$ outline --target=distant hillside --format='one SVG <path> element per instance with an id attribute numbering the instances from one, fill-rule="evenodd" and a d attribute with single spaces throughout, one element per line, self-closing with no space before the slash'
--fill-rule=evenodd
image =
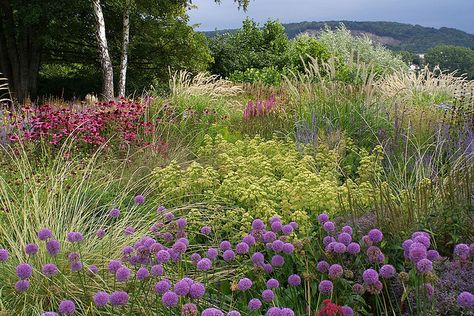
<path id="1" fill-rule="evenodd" d="M 289 37 L 293 38 L 301 33 L 317 34 L 326 25 L 332 28 L 339 26 L 342 22 L 354 35 L 367 35 L 374 41 L 394 50 L 404 50 L 416 53 L 424 53 L 428 48 L 442 44 L 462 46 L 472 48 L 474 47 L 474 35 L 457 29 L 443 27 L 439 29 L 433 28 L 394 22 L 365 22 L 343 21 L 327 21 L 325 22 L 306 22 L 283 24 Z M 216 31 L 205 32 L 207 36 L 214 36 Z M 236 30 L 223 30 L 216 33 L 232 32 Z"/>

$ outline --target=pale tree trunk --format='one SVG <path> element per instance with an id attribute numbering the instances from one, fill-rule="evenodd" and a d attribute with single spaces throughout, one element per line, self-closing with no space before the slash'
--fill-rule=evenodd
<path id="1" fill-rule="evenodd" d="M 118 93 L 119 96 L 125 96 L 126 90 L 126 77 L 128 62 L 128 51 L 130 38 L 129 33 L 130 35 L 130 6 L 131 5 L 127 4 L 124 10 L 123 21 L 123 33 L 122 52 L 120 64 L 119 88 Z"/>
<path id="2" fill-rule="evenodd" d="M 109 52 L 106 36 L 105 22 L 100 2 L 100 0 L 92 0 L 93 9 L 96 25 L 95 24 L 97 42 L 99 50 L 102 73 L 103 88 L 102 89 L 103 98 L 106 100 L 110 100 L 114 98 L 113 70 L 112 64 Z"/>

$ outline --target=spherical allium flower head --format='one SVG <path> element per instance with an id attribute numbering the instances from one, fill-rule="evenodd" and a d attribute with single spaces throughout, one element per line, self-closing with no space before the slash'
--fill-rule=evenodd
<path id="1" fill-rule="evenodd" d="M 319 214 L 318 217 L 318 221 L 320 224 L 324 224 L 325 222 L 329 221 L 329 216 L 327 214 L 323 213 L 321 214 Z"/>
<path id="2" fill-rule="evenodd" d="M 173 251 L 177 252 L 178 253 L 184 253 L 187 249 L 187 245 L 184 243 L 180 241 L 176 241 L 178 242 L 174 243 L 172 247 Z"/>
<path id="3" fill-rule="evenodd" d="M 323 225 L 323 229 L 327 232 L 334 232 L 336 228 L 334 223 L 330 221 L 326 221 Z"/>
<path id="4" fill-rule="evenodd" d="M 276 220 L 271 223 L 271 230 L 276 233 L 280 232 L 281 231 L 283 226 L 280 220 Z"/>
<path id="5" fill-rule="evenodd" d="M 138 195 L 134 197 L 134 203 L 136 204 L 140 204 L 144 203 L 145 199 L 143 195 Z"/>
<path id="6" fill-rule="evenodd" d="M 154 288 L 155 292 L 160 295 L 162 295 L 168 291 L 171 287 L 171 282 L 167 279 L 163 279 L 156 283 L 155 282 Z"/>
<path id="7" fill-rule="evenodd" d="M 235 255 L 234 251 L 230 250 L 226 250 L 225 252 L 224 250 L 223 257 L 224 261 L 229 262 L 234 260 L 235 259 Z"/>
<path id="8" fill-rule="evenodd" d="M 283 246 L 283 253 L 288 254 L 290 254 L 294 252 L 295 246 L 294 248 L 293 244 L 289 243 L 285 243 Z"/>
<path id="9" fill-rule="evenodd" d="M 209 226 L 203 226 L 200 231 L 201 231 L 201 234 L 205 235 L 209 235 L 211 232 L 211 227 Z"/>
<path id="10" fill-rule="evenodd" d="M 363 295 L 365 291 L 364 286 L 358 283 L 355 283 L 352 287 L 352 291 L 354 294 Z"/>
<path id="11" fill-rule="evenodd" d="M 382 251 L 376 246 L 369 246 L 366 253 L 370 262 L 378 262 L 378 257 L 379 259 L 380 254 L 382 254 Z"/>
<path id="12" fill-rule="evenodd" d="M 459 307 L 467 309 L 474 308 L 474 295 L 466 291 L 459 293 L 459 295 L 457 300 Z"/>
<path id="13" fill-rule="evenodd" d="M 136 278 L 138 281 L 142 281 L 149 277 L 150 274 L 147 268 L 143 267 L 141 267 L 136 273 Z"/>
<path id="14" fill-rule="evenodd" d="M 60 248 L 61 246 L 59 241 L 55 240 L 49 240 L 46 245 L 47 252 L 52 256 L 55 256 L 59 254 L 60 252 Z"/>
<path id="15" fill-rule="evenodd" d="M 187 220 L 184 218 L 179 218 L 176 222 L 178 229 L 184 229 L 187 225 Z"/>
<path id="16" fill-rule="evenodd" d="M 181 313 L 182 316 L 197 316 L 198 312 L 197 306 L 195 304 L 191 303 L 187 303 L 182 306 Z"/>
<path id="17" fill-rule="evenodd" d="M 120 210 L 117 208 L 112 208 L 109 212 L 109 217 L 112 218 L 118 218 L 120 215 Z"/>
<path id="18" fill-rule="evenodd" d="M 50 277 L 51 277 L 57 274 L 59 271 L 56 265 L 52 263 L 48 263 L 42 266 L 42 272 L 45 276 Z"/>
<path id="19" fill-rule="evenodd" d="M 197 266 L 198 270 L 202 271 L 206 271 L 210 269 L 212 267 L 212 263 L 210 259 L 206 258 L 202 258 L 197 264 Z"/>
<path id="20" fill-rule="evenodd" d="M 129 296 L 127 292 L 121 291 L 118 291 L 111 293 L 109 301 L 112 306 L 120 306 L 127 305 L 129 300 Z"/>
<path id="21" fill-rule="evenodd" d="M 218 253 L 217 249 L 213 248 L 209 248 L 207 252 L 207 257 L 211 260 L 215 260 L 217 258 L 218 254 Z"/>
<path id="22" fill-rule="evenodd" d="M 30 285 L 30 281 L 28 280 L 20 280 L 15 283 L 15 288 L 16 292 L 21 293 L 25 292 L 29 289 Z"/>
<path id="23" fill-rule="evenodd" d="M 346 233 L 343 232 L 338 235 L 338 240 L 341 244 L 342 243 L 347 246 L 348 245 L 352 242 L 352 236 L 350 234 Z"/>
<path id="24" fill-rule="evenodd" d="M 126 236 L 131 235 L 135 233 L 135 228 L 131 226 L 129 226 L 125 228 L 124 233 Z"/>
<path id="25" fill-rule="evenodd" d="M 25 245 L 25 253 L 28 255 L 35 255 L 38 251 L 38 246 L 36 244 L 32 243 Z"/>
<path id="26" fill-rule="evenodd" d="M 384 265 L 380 268 L 379 273 L 382 278 L 387 279 L 394 277 L 396 273 L 396 271 L 394 267 L 391 265 L 387 264 L 385 265 Z"/>
<path id="27" fill-rule="evenodd" d="M 278 288 L 279 286 L 279 281 L 273 278 L 271 279 L 269 279 L 266 283 L 267 289 L 271 289 Z"/>
<path id="28" fill-rule="evenodd" d="M 327 273 L 328 271 L 330 266 L 328 262 L 324 261 L 319 261 L 316 268 L 318 272 L 323 273 Z"/>
<path id="29" fill-rule="evenodd" d="M 96 234 L 97 238 L 102 239 L 105 235 L 106 233 L 104 229 L 101 228 L 97 230 Z"/>
<path id="30" fill-rule="evenodd" d="M 284 225 L 281 230 L 284 235 L 289 235 L 293 233 L 293 229 L 292 225 L 288 224 L 286 225 Z"/>
<path id="31" fill-rule="evenodd" d="M 351 226 L 347 226 L 347 225 L 343 227 L 342 227 L 341 231 L 342 233 L 346 233 L 350 235 L 352 235 L 353 231 L 352 227 Z"/>
<path id="32" fill-rule="evenodd" d="M 99 270 L 97 266 L 95 265 L 89 265 L 87 268 L 87 272 L 88 274 L 93 276 L 98 274 L 99 272 Z"/>
<path id="33" fill-rule="evenodd" d="M 369 231 L 368 236 L 372 242 L 376 243 L 380 242 L 383 238 L 383 233 L 378 229 L 373 229 Z"/>
<path id="34" fill-rule="evenodd" d="M 275 267 L 282 267 L 284 265 L 285 261 L 283 257 L 279 255 L 274 255 L 271 259 L 271 265 Z"/>
<path id="35" fill-rule="evenodd" d="M 264 222 L 260 219 L 257 219 L 253 220 L 252 224 L 252 228 L 256 230 L 261 230 L 265 228 L 265 226 Z"/>
<path id="36" fill-rule="evenodd" d="M 333 242 L 329 243 L 325 248 L 325 251 L 331 253 L 329 252 L 334 252 L 334 247 L 336 243 L 337 242 Z"/>
<path id="37" fill-rule="evenodd" d="M 168 262 L 171 258 L 170 253 L 168 251 L 164 250 L 160 250 L 156 255 L 156 259 L 158 263 L 164 263 Z"/>
<path id="38" fill-rule="evenodd" d="M 174 285 L 174 292 L 179 296 L 185 296 L 189 293 L 190 289 L 190 284 L 185 280 L 183 279 L 179 281 Z"/>
<path id="39" fill-rule="evenodd" d="M 236 244 L 236 250 L 237 254 L 244 254 L 248 253 L 249 249 L 249 245 L 247 243 L 243 242 Z"/>
<path id="40" fill-rule="evenodd" d="M 265 260 L 265 259 L 264 255 L 260 252 L 255 252 L 252 256 L 252 258 L 251 258 L 254 265 L 263 265 Z"/>
<path id="41" fill-rule="evenodd" d="M 373 242 L 368 235 L 364 235 L 362 238 L 362 242 L 363 241 L 365 245 L 370 246 L 374 245 L 373 244 Z"/>
<path id="42" fill-rule="evenodd" d="M 284 242 L 280 240 L 275 240 L 272 244 L 272 250 L 276 252 L 277 252 L 277 253 L 282 251 L 284 246 Z"/>
<path id="43" fill-rule="evenodd" d="M 271 264 L 267 263 L 266 263 L 264 264 L 263 265 L 264 271 L 267 273 L 271 273 L 273 272 L 273 268 Z"/>
<path id="44" fill-rule="evenodd" d="M 354 314 L 353 309 L 351 307 L 347 306 L 343 306 L 339 309 L 341 310 L 342 316 L 353 316 Z"/>
<path id="45" fill-rule="evenodd" d="M 255 311 L 261 308 L 262 304 L 260 300 L 256 298 L 254 298 L 250 300 L 248 304 L 248 309 L 251 311 Z"/>
<path id="46" fill-rule="evenodd" d="M 342 266 L 338 264 L 334 264 L 330 266 L 328 270 L 329 277 L 332 279 L 336 279 L 341 277 L 343 275 L 344 271 Z"/>
<path id="47" fill-rule="evenodd" d="M 347 248 L 343 243 L 339 242 L 335 242 L 333 248 L 333 250 L 335 253 L 342 254 L 346 252 Z"/>
<path id="48" fill-rule="evenodd" d="M 368 269 L 363 272 L 363 278 L 364 282 L 368 285 L 374 285 L 378 280 L 379 282 L 379 277 L 377 271 L 376 271 L 373 269 Z"/>
<path id="49" fill-rule="evenodd" d="M 422 259 L 426 258 L 427 254 L 427 249 L 424 245 L 420 243 L 415 242 L 411 244 L 409 248 L 409 259 L 413 262 L 415 263 L 421 260 Z"/>
<path id="50" fill-rule="evenodd" d="M 225 251 L 231 249 L 231 247 L 232 247 L 230 242 L 226 240 L 225 240 L 221 242 L 219 248 L 223 251 Z"/>
<path id="51" fill-rule="evenodd" d="M 426 246 L 425 247 L 429 248 L 431 244 L 430 243 L 430 238 L 424 235 L 420 235 L 413 238 L 414 243 L 415 242 L 419 242 Z"/>
<path id="52" fill-rule="evenodd" d="M 175 293 L 171 291 L 167 291 L 169 292 L 164 293 L 162 297 L 162 302 L 164 306 L 169 307 L 174 307 L 178 305 L 179 299 L 178 295 Z"/>
<path id="53" fill-rule="evenodd" d="M 433 265 L 431 261 L 425 258 L 418 261 L 416 264 L 417 271 L 421 273 L 427 273 L 432 271 L 433 269 Z"/>
<path id="54" fill-rule="evenodd" d="M 424 236 L 428 238 L 430 238 L 430 236 L 427 232 L 421 231 L 416 231 L 418 232 L 414 232 L 411 237 L 412 240 L 413 238 L 413 241 L 416 237 L 420 236 Z"/>
<path id="55" fill-rule="evenodd" d="M 110 260 L 108 266 L 108 271 L 112 273 L 116 273 L 116 272 L 122 265 L 123 264 L 119 261 L 115 260 Z"/>
<path id="56" fill-rule="evenodd" d="M 110 298 L 109 294 L 103 291 L 100 291 L 95 294 L 93 298 L 93 301 L 96 307 L 101 308 L 105 307 L 108 303 Z"/>
<path id="57" fill-rule="evenodd" d="M 243 278 L 239 280 L 238 285 L 238 289 L 241 291 L 245 291 L 249 290 L 252 286 L 252 284 L 253 284 L 251 280 L 247 278 Z"/>
<path id="58" fill-rule="evenodd" d="M 256 242 L 255 238 L 251 235 L 247 235 L 243 238 L 242 242 L 246 243 L 248 246 L 252 246 L 256 244 Z"/>
<path id="59" fill-rule="evenodd" d="M 55 312 L 45 312 L 40 315 L 42 316 L 58 316 L 60 315 Z"/>
<path id="60" fill-rule="evenodd" d="M 25 263 L 20 263 L 16 268 L 16 275 L 21 279 L 26 279 L 31 277 L 33 270 L 31 266 L 29 264 Z"/>
<path id="61" fill-rule="evenodd" d="M 288 281 L 289 285 L 293 286 L 297 286 L 301 284 L 301 277 L 297 274 L 293 274 L 288 277 Z"/>
<path id="62" fill-rule="evenodd" d="M 455 246 L 454 251 L 454 257 L 458 258 L 462 260 L 466 260 L 469 258 L 470 252 L 469 246 L 466 244 L 459 244 Z"/>
<path id="63" fill-rule="evenodd" d="M 157 208 L 157 213 L 161 213 L 165 211 L 167 209 L 162 205 Z"/>
<path id="64" fill-rule="evenodd" d="M 269 289 L 267 289 L 262 292 L 262 299 L 267 302 L 272 302 L 275 297 L 275 295 L 273 291 Z"/>
<path id="65" fill-rule="evenodd" d="M 163 232 L 162 237 L 165 241 L 169 242 L 173 241 L 173 237 L 174 238 L 172 233 L 168 232 L 165 233 L 164 234 Z"/>
<path id="66" fill-rule="evenodd" d="M 43 228 L 39 230 L 38 234 L 38 238 L 43 241 L 45 241 L 51 238 L 52 238 L 52 231 L 48 228 Z"/>
<path id="67" fill-rule="evenodd" d="M 67 235 L 67 240 L 72 243 L 79 242 L 83 240 L 83 237 L 81 233 L 79 232 L 69 232 Z"/>
<path id="68" fill-rule="evenodd" d="M 229 311 L 227 314 L 227 316 L 241 316 L 241 313 L 237 311 Z"/>
<path id="69" fill-rule="evenodd" d="M 197 282 L 190 285 L 190 289 L 189 294 L 192 299 L 197 299 L 202 297 L 205 293 L 205 286 L 201 283 L 200 283 Z"/>
<path id="70" fill-rule="evenodd" d="M 151 275 L 157 277 L 155 276 L 159 276 L 163 275 L 164 271 L 162 265 L 158 264 L 157 265 L 153 265 L 150 270 Z"/>
<path id="71" fill-rule="evenodd" d="M 438 252 L 439 251 L 433 250 L 428 250 L 427 253 L 427 259 L 429 259 L 431 261 L 436 261 L 440 259 L 441 258 Z"/>
<path id="72" fill-rule="evenodd" d="M 275 233 L 271 231 L 266 231 L 268 232 L 264 233 L 262 237 L 263 237 L 263 241 L 267 243 L 270 243 L 276 240 L 277 237 Z"/>
<path id="73" fill-rule="evenodd" d="M 319 284 L 318 289 L 319 287 L 319 291 L 323 294 L 328 295 L 333 291 L 333 283 L 329 280 L 322 280 Z"/>
<path id="74" fill-rule="evenodd" d="M 2 262 L 6 262 L 8 260 L 9 256 L 9 252 L 5 249 L 0 249 L 0 263 Z"/>
<path id="75" fill-rule="evenodd" d="M 201 316 L 224 316 L 224 313 L 221 311 L 215 308 L 208 308 L 204 310 L 203 309 Z"/>
<path id="76" fill-rule="evenodd" d="M 168 212 L 164 214 L 164 217 L 166 221 L 172 221 L 174 218 L 174 214 L 172 212 Z"/>
<path id="77" fill-rule="evenodd" d="M 68 260 L 70 263 L 79 261 L 80 259 L 80 254 L 77 252 L 72 252 L 68 253 Z"/>
<path id="78" fill-rule="evenodd" d="M 84 265 L 80 262 L 74 262 L 70 263 L 70 268 L 72 272 L 77 272 L 81 270 L 82 270 L 83 266 Z"/>
<path id="79" fill-rule="evenodd" d="M 360 245 L 358 243 L 352 242 L 347 246 L 347 252 L 350 254 L 354 255 L 359 253 L 360 251 Z"/>
<path id="80" fill-rule="evenodd" d="M 74 302 L 70 300 L 64 300 L 60 302 L 58 309 L 59 313 L 67 315 L 72 315 L 75 311 L 76 308 Z"/>
<path id="81" fill-rule="evenodd" d="M 407 240 L 405 240 L 402 244 L 402 248 L 406 251 L 408 251 L 410 247 L 414 242 L 413 240 L 409 239 Z"/>

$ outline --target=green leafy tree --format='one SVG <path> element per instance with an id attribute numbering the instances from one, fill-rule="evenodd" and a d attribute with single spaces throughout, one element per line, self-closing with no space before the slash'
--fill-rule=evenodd
<path id="1" fill-rule="evenodd" d="M 438 66 L 443 70 L 451 71 L 456 71 L 460 75 L 465 73 L 469 79 L 474 79 L 474 51 L 468 48 L 456 46 L 448 45 L 441 45 L 429 49 L 425 55 L 425 62 L 432 66 L 440 65 Z"/>

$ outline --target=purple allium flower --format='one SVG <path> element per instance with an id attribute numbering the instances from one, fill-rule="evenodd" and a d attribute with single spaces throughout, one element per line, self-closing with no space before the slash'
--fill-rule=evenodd
<path id="1" fill-rule="evenodd" d="M 273 268 L 271 264 L 265 263 L 263 266 L 265 272 L 267 273 L 271 273 L 273 272 Z"/>
<path id="2" fill-rule="evenodd" d="M 328 270 L 329 277 L 333 279 L 336 279 L 342 276 L 343 274 L 343 268 L 341 265 L 337 264 L 334 264 L 330 266 Z"/>
<path id="3" fill-rule="evenodd" d="M 288 277 L 288 281 L 289 285 L 293 286 L 297 286 L 301 284 L 301 279 L 299 275 L 297 274 L 293 274 Z"/>
<path id="4" fill-rule="evenodd" d="M 45 276 L 50 277 L 51 277 L 57 274 L 59 271 L 56 265 L 52 263 L 48 263 L 42 266 L 42 272 Z"/>
<path id="5" fill-rule="evenodd" d="M 279 220 L 277 220 L 271 223 L 271 230 L 276 233 L 277 233 L 282 230 L 283 225 L 282 224 Z"/>
<path id="6" fill-rule="evenodd" d="M 428 250 L 427 253 L 427 259 L 429 259 L 431 261 L 436 261 L 440 259 L 440 255 L 439 255 L 438 251 L 434 250 Z"/>
<path id="7" fill-rule="evenodd" d="M 110 304 L 113 306 L 119 306 L 126 305 L 128 304 L 129 296 L 127 292 L 121 291 L 117 291 L 110 294 Z"/>
<path id="8" fill-rule="evenodd" d="M 408 251 L 410 247 L 413 243 L 413 240 L 409 239 L 407 240 L 405 240 L 402 244 L 402 248 L 406 251 Z"/>
<path id="9" fill-rule="evenodd" d="M 318 222 L 321 224 L 323 224 L 329 220 L 329 216 L 327 214 L 323 213 L 319 215 L 318 216 Z"/>
<path id="10" fill-rule="evenodd" d="M 201 298 L 205 293 L 205 286 L 201 283 L 196 282 L 196 283 L 191 284 L 189 293 L 191 298 L 196 299 Z"/>
<path id="11" fill-rule="evenodd" d="M 474 295 L 466 291 L 465 291 L 461 293 L 460 293 L 457 300 L 458 304 L 461 308 L 467 308 L 465 309 L 473 308 L 474 306 Z"/>
<path id="12" fill-rule="evenodd" d="M 430 238 L 424 235 L 420 235 L 413 238 L 414 243 L 415 242 L 418 242 L 423 244 L 427 248 L 429 248 L 431 244 L 430 242 Z"/>
<path id="13" fill-rule="evenodd" d="M 177 252 L 178 253 L 184 253 L 187 249 L 187 245 L 184 243 L 180 241 L 176 241 L 178 242 L 174 243 L 172 247 L 173 251 Z"/>
<path id="14" fill-rule="evenodd" d="M 279 252 L 281 252 L 283 250 L 284 242 L 280 240 L 275 240 L 272 244 L 272 250 L 278 253 Z"/>
<path id="15" fill-rule="evenodd" d="M 431 272 L 433 270 L 433 266 L 431 261 L 427 259 L 421 259 L 416 263 L 416 267 L 418 271 L 418 272 L 423 273 Z"/>
<path id="16" fill-rule="evenodd" d="M 250 300 L 248 304 L 248 309 L 251 311 L 255 311 L 261 308 L 262 304 L 260 300 L 256 298 L 254 298 Z"/>
<path id="17" fill-rule="evenodd" d="M 159 264 L 168 262 L 171 258 L 171 257 L 169 252 L 165 250 L 160 250 L 156 255 L 156 259 Z"/>
<path id="18" fill-rule="evenodd" d="M 182 316 L 197 316 L 198 312 L 197 306 L 195 304 L 191 303 L 187 303 L 182 306 L 181 313 Z"/>
<path id="19" fill-rule="evenodd" d="M 387 264 L 385 265 L 384 265 L 380 268 L 379 273 L 382 278 L 387 279 L 394 277 L 396 273 L 396 271 L 394 267 L 391 265 Z"/>
<path id="20" fill-rule="evenodd" d="M 289 234 L 293 233 L 293 229 L 292 225 L 288 224 L 286 225 L 284 225 L 281 230 L 284 235 L 291 235 Z"/>
<path id="21" fill-rule="evenodd" d="M 285 261 L 283 257 L 279 255 L 274 255 L 271 259 L 271 265 L 275 267 L 282 267 L 284 265 Z"/>
<path id="22" fill-rule="evenodd" d="M 165 233 L 164 234 L 163 232 L 162 237 L 165 241 L 169 242 L 173 241 L 173 237 L 174 238 L 172 233 L 168 232 Z"/>
<path id="23" fill-rule="evenodd" d="M 224 313 L 221 311 L 215 308 L 208 308 L 204 310 L 203 309 L 201 316 L 224 316 Z"/>
<path id="24" fill-rule="evenodd" d="M 249 249 L 249 245 L 247 243 L 243 242 L 236 244 L 236 250 L 237 254 L 244 254 L 248 253 Z"/>
<path id="25" fill-rule="evenodd" d="M 101 308 L 105 307 L 108 303 L 110 298 L 109 294 L 103 291 L 100 291 L 95 294 L 93 298 L 93 301 L 96 307 Z"/>
<path id="26" fill-rule="evenodd" d="M 250 279 L 246 278 L 243 278 L 239 280 L 238 285 L 238 289 L 241 291 L 246 291 L 251 288 L 253 283 L 252 282 Z"/>
<path id="27" fill-rule="evenodd" d="M 174 292 L 179 296 L 185 296 L 189 293 L 190 289 L 190 284 L 185 280 L 183 279 L 179 281 L 174 285 Z"/>
<path id="28" fill-rule="evenodd" d="M 346 233 L 350 235 L 352 235 L 353 231 L 351 226 L 345 226 L 343 227 L 342 227 L 341 231 L 343 232 L 341 233 Z"/>
<path id="29" fill-rule="evenodd" d="M 157 208 L 157 213 L 161 213 L 165 211 L 167 209 L 162 205 Z"/>
<path id="30" fill-rule="evenodd" d="M 275 297 L 275 295 L 273 291 L 269 289 L 267 289 L 262 292 L 262 299 L 267 302 L 272 302 Z"/>
<path id="31" fill-rule="evenodd" d="M 369 246 L 366 253 L 370 262 L 378 262 L 378 258 L 381 253 L 382 255 L 382 251 L 376 246 Z"/>
<path id="32" fill-rule="evenodd" d="M 72 243 L 79 242 L 83 240 L 83 237 L 81 233 L 79 232 L 69 232 L 67 235 L 67 240 Z"/>
<path id="33" fill-rule="evenodd" d="M 352 236 L 350 234 L 346 233 L 342 233 L 338 235 L 338 240 L 341 244 L 342 243 L 347 246 L 348 245 L 352 242 Z"/>
<path id="34" fill-rule="evenodd" d="M 77 252 L 70 252 L 68 255 L 68 261 L 72 263 L 73 262 L 78 262 L 80 259 L 80 254 Z"/>
<path id="35" fill-rule="evenodd" d="M 5 249 L 0 249 L 0 263 L 2 262 L 6 262 L 8 260 L 9 256 L 9 252 Z"/>
<path id="36" fill-rule="evenodd" d="M 166 221 L 172 221 L 174 218 L 174 214 L 172 212 L 168 212 L 164 214 L 164 217 Z"/>
<path id="37" fill-rule="evenodd" d="M 136 279 L 140 281 L 142 281 L 149 277 L 150 275 L 150 274 L 147 268 L 143 267 L 141 267 L 136 273 Z"/>
<path id="38" fill-rule="evenodd" d="M 203 226 L 201 229 L 201 234 L 205 235 L 209 235 L 211 232 L 211 227 L 209 226 Z"/>
<path id="39" fill-rule="evenodd" d="M 257 219 L 253 220 L 252 224 L 252 228 L 256 230 L 261 230 L 265 228 L 265 226 L 264 222 L 260 219 Z"/>
<path id="40" fill-rule="evenodd" d="M 325 248 L 325 251 L 328 252 L 334 252 L 334 247 L 336 243 L 337 242 L 333 242 L 329 243 Z"/>
<path id="41" fill-rule="evenodd" d="M 343 306 L 339 309 L 341 310 L 342 316 L 353 316 L 354 314 L 353 309 L 351 307 L 347 306 Z"/>
<path id="42" fill-rule="evenodd" d="M 454 251 L 454 257 L 458 258 L 462 260 L 466 260 L 469 258 L 469 254 L 470 250 L 468 245 L 466 244 L 459 244 L 455 246 Z"/>
<path id="43" fill-rule="evenodd" d="M 353 255 L 359 253 L 360 251 L 360 245 L 358 243 L 352 242 L 347 246 L 347 251 L 348 253 Z"/>
<path id="44" fill-rule="evenodd" d="M 235 255 L 234 251 L 230 250 L 226 250 L 223 254 L 223 257 L 224 261 L 229 262 L 234 260 L 235 259 Z"/>
<path id="45" fill-rule="evenodd" d="M 168 291 L 171 287 L 171 282 L 167 279 L 163 279 L 155 284 L 154 289 L 157 294 L 162 295 Z"/>
<path id="46" fill-rule="evenodd" d="M 327 232 L 331 232 L 335 231 L 336 228 L 334 223 L 330 221 L 326 221 L 323 225 L 323 229 Z"/>
<path id="47" fill-rule="evenodd" d="M 212 267 L 212 263 L 210 259 L 206 258 L 202 258 L 197 264 L 197 266 L 198 270 L 202 271 L 206 271 L 210 269 Z"/>
<path id="48" fill-rule="evenodd" d="M 122 249 L 122 253 L 124 256 L 128 256 L 134 252 L 136 250 L 132 247 L 130 246 L 126 246 Z"/>
<path id="49" fill-rule="evenodd" d="M 297 222 L 293 221 L 289 223 L 295 231 L 296 229 L 297 231 L 298 227 L 299 227 Z"/>
<path id="50" fill-rule="evenodd" d="M 38 238 L 43 241 L 47 240 L 48 239 L 52 238 L 52 231 L 48 228 L 43 228 L 39 230 L 38 234 Z"/>
<path id="51" fill-rule="evenodd" d="M 237 311 L 229 311 L 227 314 L 227 316 L 241 316 L 241 313 Z"/>
<path id="52" fill-rule="evenodd" d="M 333 283 L 329 280 L 322 280 L 319 284 L 318 289 L 319 287 L 319 291 L 323 294 L 330 295 L 333 290 Z"/>
<path id="53" fill-rule="evenodd" d="M 277 237 L 275 233 L 271 231 L 269 231 L 263 234 L 263 241 L 269 243 L 270 243 L 276 240 Z"/>
<path id="54" fill-rule="evenodd" d="M 373 242 L 368 235 L 364 235 L 362 238 L 362 239 L 365 244 L 365 245 L 370 246 L 374 245 L 373 244 Z"/>
<path id="55" fill-rule="evenodd" d="M 118 269 L 122 266 L 122 263 L 120 261 L 114 260 L 110 260 L 108 266 L 108 271 L 112 273 L 116 273 Z"/>
<path id="56" fill-rule="evenodd" d="M 131 226 L 129 226 L 125 228 L 124 233 L 126 235 L 131 235 L 135 233 L 135 228 Z"/>
<path id="57" fill-rule="evenodd" d="M 35 255 L 38 251 L 38 246 L 36 244 L 32 243 L 25 245 L 25 253 L 29 255 Z"/>
<path id="58" fill-rule="evenodd" d="M 369 231 L 368 236 L 372 242 L 376 243 L 380 242 L 383 238 L 383 233 L 378 229 L 373 229 Z"/>
<path id="59" fill-rule="evenodd" d="M 134 197 L 134 203 L 136 204 L 140 204 L 144 203 L 145 199 L 143 195 L 138 195 Z"/>
<path id="60" fill-rule="evenodd" d="M 285 243 L 283 246 L 283 251 L 285 254 L 289 254 L 293 253 L 295 248 L 294 248 L 293 244 L 289 243 Z"/>
<path id="61" fill-rule="evenodd" d="M 431 298 L 433 296 L 434 292 L 434 288 L 431 283 L 428 283 L 424 284 L 424 286 L 425 294 L 427 298 Z"/>
<path id="62" fill-rule="evenodd" d="M 422 259 L 426 258 L 427 254 L 427 250 L 425 246 L 424 245 L 420 243 L 415 242 L 409 246 L 409 259 L 413 262 L 415 263 L 421 260 Z"/>
<path id="63" fill-rule="evenodd" d="M 187 220 L 184 218 L 178 218 L 176 222 L 178 229 L 184 229 L 187 225 Z"/>
<path id="64" fill-rule="evenodd" d="M 251 235 L 247 235 L 243 238 L 242 242 L 246 243 L 248 246 L 252 246 L 255 245 L 256 241 L 254 237 Z"/>
<path id="65" fill-rule="evenodd" d="M 343 243 L 339 242 L 335 242 L 333 248 L 334 252 L 340 254 L 345 253 L 347 249 L 347 248 Z"/>
<path id="66" fill-rule="evenodd" d="M 164 306 L 169 307 L 173 307 L 177 306 L 178 302 L 179 302 L 179 298 L 177 294 L 171 291 L 167 291 L 169 292 L 164 293 L 162 297 L 162 302 Z"/>
<path id="67" fill-rule="evenodd" d="M 26 279 L 31 277 L 33 270 L 31 266 L 29 264 L 25 263 L 20 263 L 16 268 L 16 275 L 21 279 Z"/>
<path id="68" fill-rule="evenodd" d="M 264 255 L 260 252 L 255 252 L 252 256 L 252 258 L 251 258 L 254 265 L 263 265 L 265 260 Z"/>
<path id="69" fill-rule="evenodd" d="M 109 212 L 109 217 L 114 218 L 118 218 L 120 215 L 120 210 L 117 208 L 112 208 Z"/>
<path id="70" fill-rule="evenodd" d="M 469 251 L 471 258 L 474 258 L 474 243 L 473 243 L 469 245 Z"/>
<path id="71" fill-rule="evenodd" d="M 279 286 L 279 281 L 273 278 L 271 279 L 269 279 L 266 283 L 267 289 L 271 289 L 278 288 Z"/>
<path id="72" fill-rule="evenodd" d="M 231 243 L 229 241 L 225 240 L 221 242 L 219 248 L 223 251 L 225 251 L 231 249 Z"/>
<path id="73" fill-rule="evenodd" d="M 60 315 L 55 312 L 45 312 L 40 315 L 42 316 L 58 316 Z"/>
<path id="74" fill-rule="evenodd" d="M 30 285 L 30 281 L 28 280 L 20 280 L 15 283 L 15 288 L 16 292 L 21 293 L 25 292 L 29 289 Z"/>
<path id="75" fill-rule="evenodd" d="M 209 248 L 207 252 L 207 256 L 210 260 L 214 260 L 216 259 L 218 255 L 218 251 L 214 248 Z"/>
<path id="76" fill-rule="evenodd" d="M 64 300 L 60 302 L 58 309 L 59 313 L 67 315 L 72 315 L 75 311 L 75 305 L 73 301 L 69 300 Z"/>
<path id="77" fill-rule="evenodd" d="M 352 287 L 352 291 L 354 294 L 363 295 L 365 291 L 364 286 L 358 283 L 355 283 Z"/>
<path id="78" fill-rule="evenodd" d="M 46 245 L 47 252 L 52 256 L 55 256 L 59 254 L 60 252 L 60 242 L 56 240 L 49 240 Z"/>
<path id="79" fill-rule="evenodd" d="M 91 276 L 95 275 L 99 273 L 99 270 L 97 266 L 95 265 L 90 265 L 87 267 L 87 271 Z"/>
<path id="80" fill-rule="evenodd" d="M 378 280 L 379 282 L 379 277 L 377 271 L 376 271 L 373 269 L 369 268 L 363 272 L 363 278 L 364 282 L 368 285 L 374 285 Z"/>
<path id="81" fill-rule="evenodd" d="M 196 265 L 198 261 L 200 261 L 202 259 L 201 255 L 197 253 L 193 253 L 190 257 L 191 260 L 194 265 Z"/>
<path id="82" fill-rule="evenodd" d="M 74 262 L 70 263 L 70 268 L 72 272 L 77 272 L 81 270 L 82 270 L 83 266 L 84 265 L 80 262 Z"/>
<path id="83" fill-rule="evenodd" d="M 151 275 L 157 277 L 155 276 L 159 276 L 163 275 L 164 271 L 162 265 L 158 264 L 157 265 L 153 265 L 150 270 Z"/>
<path id="84" fill-rule="evenodd" d="M 96 234 L 97 238 L 102 239 L 105 235 L 106 233 L 104 229 L 101 228 L 97 230 Z"/>
<path id="85" fill-rule="evenodd" d="M 329 269 L 330 265 L 325 261 L 322 261 L 318 262 L 318 263 L 316 268 L 318 272 L 323 273 L 327 273 Z"/>

